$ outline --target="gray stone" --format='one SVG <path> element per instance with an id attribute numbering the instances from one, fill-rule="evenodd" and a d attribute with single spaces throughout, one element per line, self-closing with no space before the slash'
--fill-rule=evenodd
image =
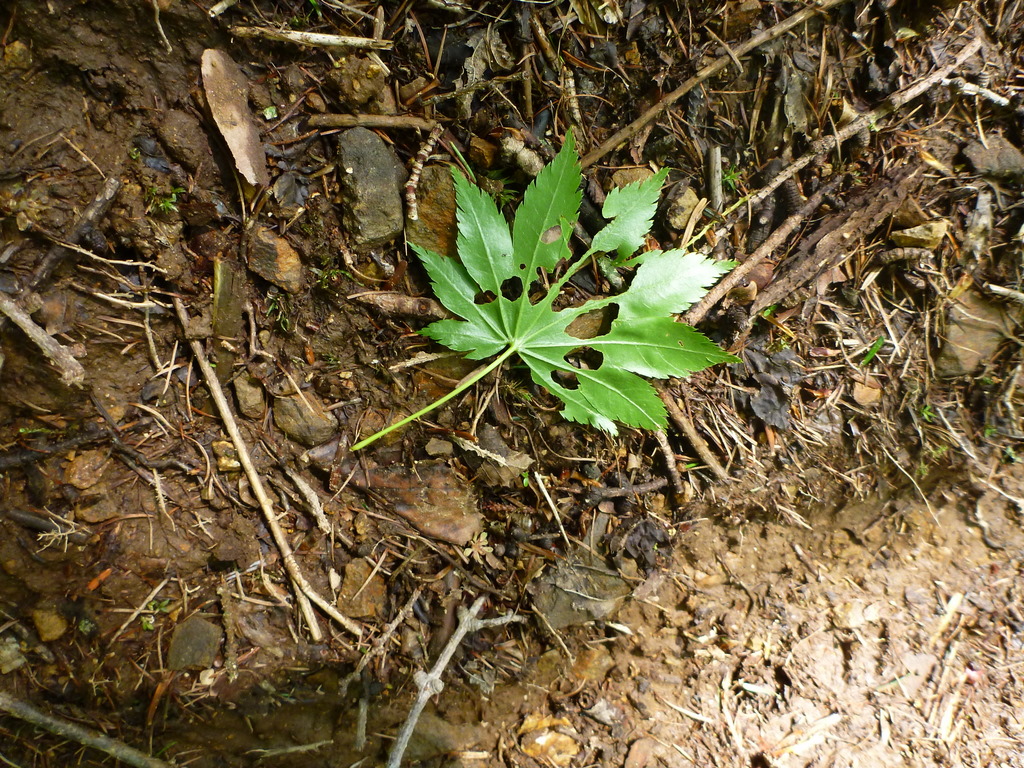
<path id="1" fill-rule="evenodd" d="M 216 659 L 222 635 L 220 627 L 198 616 L 193 616 L 175 627 L 169 647 L 167 665 L 169 670 L 204 669 L 212 667 Z"/>
<path id="2" fill-rule="evenodd" d="M 303 399 L 296 396 L 277 398 L 274 403 L 273 409 L 275 425 L 290 438 L 309 448 L 332 439 L 339 426 L 334 415 L 326 411 L 317 398 L 310 393 L 303 393 Z"/>
<path id="3" fill-rule="evenodd" d="M 948 378 L 972 374 L 992 359 L 1005 339 L 1012 333 L 1013 324 L 1002 305 L 988 299 L 975 290 L 969 289 L 958 297 L 950 311 L 942 346 L 936 361 L 936 370 L 939 376 Z"/>
<path id="4" fill-rule="evenodd" d="M 345 131 L 339 138 L 338 158 L 343 222 L 354 247 L 367 249 L 382 245 L 392 240 L 402 232 L 404 220 L 401 192 L 405 177 L 405 171 L 393 150 L 375 133 L 361 126 Z"/>
<path id="5" fill-rule="evenodd" d="M 978 141 L 972 141 L 964 150 L 964 154 L 971 165 L 977 173 L 983 176 L 1000 180 L 1011 181 L 1024 181 L 1024 153 L 1002 136 L 988 136 L 984 144 Z"/>
<path id="6" fill-rule="evenodd" d="M 699 199 L 696 193 L 690 186 L 674 197 L 667 210 L 667 222 L 670 227 L 678 231 L 684 231 L 694 210 L 699 203 Z"/>
<path id="7" fill-rule="evenodd" d="M 234 388 L 240 412 L 249 419 L 259 419 L 264 415 L 265 403 L 263 389 L 256 379 L 244 373 L 234 380 Z"/>

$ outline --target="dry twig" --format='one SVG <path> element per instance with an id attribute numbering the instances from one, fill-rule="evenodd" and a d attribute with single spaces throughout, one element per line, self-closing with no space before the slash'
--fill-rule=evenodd
<path id="1" fill-rule="evenodd" d="M 61 379 L 65 384 L 79 387 L 83 386 L 85 378 L 85 370 L 66 348 L 60 344 L 42 328 L 34 322 L 29 314 L 4 293 L 0 291 L 0 312 L 21 329 L 29 338 L 61 372 Z"/>
<path id="2" fill-rule="evenodd" d="M 389 756 L 387 768 L 399 768 L 403 756 L 417 722 L 429 699 L 443 690 L 444 685 L 441 678 L 459 645 L 467 634 L 487 628 L 523 621 L 522 617 L 510 613 L 503 616 L 490 619 L 478 619 L 477 615 L 485 602 L 486 597 L 479 597 L 469 609 L 460 608 L 458 625 L 429 673 L 418 671 L 414 677 L 418 690 L 417 696 L 407 718 L 397 736 Z"/>
<path id="3" fill-rule="evenodd" d="M 247 446 L 240 432 L 222 388 L 199 340 L 191 339 L 190 344 L 205 381 L 251 486 L 253 494 L 258 501 L 266 523 L 280 552 L 285 568 L 295 587 L 296 600 L 315 642 L 322 640 L 322 631 L 309 603 L 315 604 L 344 628 L 358 637 L 363 633 L 359 625 L 339 612 L 335 607 L 316 592 L 303 575 L 296 560 L 290 544 L 284 534 L 273 508 L 273 504 L 253 463 Z M 189 324 L 188 314 L 181 300 L 175 297 L 174 305 L 182 326 L 187 329 Z"/>
<path id="4" fill-rule="evenodd" d="M 232 34 L 239 37 L 263 39 L 329 48 L 352 49 L 389 50 L 393 47 L 392 41 L 358 37 L 277 29 L 239 25 L 233 25 L 229 29 Z"/>
<path id="5" fill-rule="evenodd" d="M 614 134 L 582 159 L 582 166 L 585 168 L 593 164 L 638 133 L 688 93 L 703 82 L 724 69 L 733 61 L 766 43 L 776 39 L 817 14 L 842 3 L 847 0 L 823 0 L 802 10 L 731 50 L 729 55 L 722 56 L 690 78 L 635 120 Z"/>
<path id="6" fill-rule="evenodd" d="M 0 710 L 8 714 L 45 730 L 60 737 L 106 753 L 120 761 L 137 768 L 171 768 L 171 764 L 157 758 L 152 757 L 120 741 L 79 725 L 42 712 L 31 705 L 4 692 L 0 692 Z"/>
<path id="7" fill-rule="evenodd" d="M 344 128 L 359 127 L 389 129 L 404 129 L 431 130 L 437 125 L 436 121 L 421 117 L 412 115 L 338 114 L 320 114 L 310 116 L 307 120 L 307 125 L 312 128 Z"/>

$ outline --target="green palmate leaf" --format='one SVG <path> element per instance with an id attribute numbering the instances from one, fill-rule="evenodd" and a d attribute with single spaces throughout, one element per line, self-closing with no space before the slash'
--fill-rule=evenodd
<path id="1" fill-rule="evenodd" d="M 644 182 L 617 189 L 608 195 L 602 212 L 610 223 L 594 237 L 591 249 L 575 262 L 567 244 L 579 211 L 582 177 L 571 134 L 559 153 L 528 188 L 511 229 L 492 200 L 459 174 L 455 174 L 459 231 L 457 242 L 461 262 L 414 246 L 431 279 L 437 298 L 459 319 L 445 319 L 429 325 L 422 333 L 473 360 L 495 358 L 445 397 L 391 427 L 353 446 L 356 450 L 457 395 L 516 353 L 528 367 L 535 382 L 557 396 L 564 403 L 563 417 L 615 433 L 616 423 L 655 430 L 666 426 L 666 411 L 655 389 L 644 378 L 683 377 L 717 363 L 737 360 L 692 328 L 673 318 L 700 299 L 717 279 L 734 265 L 678 250 L 646 252 L 630 258 L 642 244 L 651 224 L 665 175 L 663 171 Z M 556 312 L 553 305 L 566 281 L 597 252 L 615 254 L 615 264 L 637 268 L 627 291 Z M 616 313 L 607 333 L 586 340 L 568 334 L 569 324 L 581 314 L 608 307 Z M 539 278 L 561 269 L 542 298 L 537 300 Z"/>
<path id="2" fill-rule="evenodd" d="M 617 253 L 620 261 L 626 259 L 642 245 L 651 227 L 661 188 L 668 174 L 668 170 L 663 170 L 645 181 L 613 189 L 606 198 L 602 211 L 605 218 L 612 221 L 594 237 L 590 252 Z"/>

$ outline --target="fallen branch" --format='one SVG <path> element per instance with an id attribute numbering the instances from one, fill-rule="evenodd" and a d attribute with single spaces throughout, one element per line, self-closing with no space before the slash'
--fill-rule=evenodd
<path id="1" fill-rule="evenodd" d="M 431 130 L 437 125 L 437 121 L 411 115 L 339 114 L 319 114 L 310 116 L 307 120 L 307 125 L 312 128 L 346 128 L 359 127 L 389 129 L 404 129 Z"/>
<path id="2" fill-rule="evenodd" d="M 66 348 L 60 344 L 42 328 L 32 320 L 29 314 L 5 293 L 0 292 L 0 312 L 21 329 L 29 338 L 61 372 L 61 380 L 67 385 L 82 387 L 85 379 L 85 370 Z"/>
<path id="3" fill-rule="evenodd" d="M 806 222 L 819 206 L 826 195 L 831 194 L 843 179 L 842 175 L 838 175 L 831 179 L 809 198 L 806 203 L 793 213 L 747 258 L 718 283 L 708 291 L 703 298 L 683 315 L 683 321 L 690 325 L 695 325 L 704 319 L 710 309 L 734 288 L 757 266 L 772 254 L 798 226 Z"/>
<path id="4" fill-rule="evenodd" d="M 122 762 L 137 768 L 172 768 L 171 764 L 148 755 L 115 739 L 98 732 L 42 712 L 33 706 L 6 693 L 0 691 L 0 710 L 8 714 L 45 730 L 61 738 L 71 740 L 88 747 L 104 752 Z"/>
<path id="5" fill-rule="evenodd" d="M 191 339 L 190 344 L 205 381 L 251 486 L 252 491 L 259 504 L 266 523 L 282 556 L 282 561 L 295 589 L 296 600 L 315 642 L 322 640 L 322 631 L 309 603 L 312 602 L 343 627 L 357 637 L 361 636 L 362 630 L 359 625 L 339 612 L 334 606 L 315 591 L 302 574 L 291 547 L 280 525 L 260 475 L 253 464 L 250 453 L 240 432 L 222 388 L 199 340 Z M 173 303 L 183 328 L 188 329 L 189 317 L 182 301 L 176 297 Z"/>
<path id="6" fill-rule="evenodd" d="M 806 8 L 732 49 L 727 55 L 723 55 L 691 77 L 634 121 L 614 134 L 582 159 L 582 168 L 590 166 L 631 138 L 666 111 L 684 96 L 703 82 L 724 69 L 733 61 L 766 43 L 776 39 L 817 14 L 842 3 L 847 0 L 822 0 Z"/>
<path id="7" fill-rule="evenodd" d="M 697 431 L 690 418 L 682 411 L 673 395 L 665 384 L 658 382 L 656 388 L 673 422 L 682 434 L 691 444 L 700 458 L 720 481 L 724 482 L 729 480 L 729 476 L 726 470 L 714 455 L 707 443 Z"/>
<path id="8" fill-rule="evenodd" d="M 784 169 L 755 194 L 738 202 L 738 205 L 756 206 L 800 171 L 818 158 L 827 154 L 847 140 L 891 114 L 936 86 L 980 50 L 982 43 L 980 38 L 976 38 L 964 46 L 952 62 L 893 95 L 883 104 L 875 109 L 860 115 L 835 133 L 814 142 L 809 151 Z M 715 230 L 716 237 L 724 237 L 733 224 L 726 224 Z"/>
<path id="9" fill-rule="evenodd" d="M 239 37 L 263 39 L 320 47 L 350 49 L 388 50 L 393 47 L 392 41 L 350 36 L 276 29 L 241 25 L 234 25 L 229 28 L 230 33 Z"/>
<path id="10" fill-rule="evenodd" d="M 487 628 L 525 620 L 511 613 L 500 617 L 489 619 L 478 619 L 477 616 L 486 598 L 480 596 L 469 609 L 460 608 L 458 625 L 429 673 L 418 671 L 414 677 L 418 690 L 417 697 L 393 744 L 386 768 L 399 768 L 403 756 L 417 722 L 429 699 L 443 690 L 444 685 L 441 679 L 444 672 L 465 635 Z"/>

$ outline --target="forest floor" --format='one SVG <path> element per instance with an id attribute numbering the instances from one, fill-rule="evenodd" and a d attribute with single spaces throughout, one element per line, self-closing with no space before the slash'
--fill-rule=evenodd
<path id="1" fill-rule="evenodd" d="M 1024 766 L 1024 428 L 1020 387 L 1024 252 L 1024 18 L 1020 0 L 954 3 L 726 0 L 718 4 L 621 2 L 493 3 L 285 0 L 108 2 L 9 2 L 0 12 L 0 754 L 4 765 L 383 766 L 428 671 L 449 645 L 454 651 L 408 745 L 403 764 L 430 766 Z M 689 248 L 738 263 L 722 284 L 681 316 L 740 359 L 660 386 L 669 428 L 608 433 L 561 419 L 559 402 L 514 365 L 358 453 L 351 445 L 444 395 L 476 367 L 417 333 L 444 313 L 410 243 L 456 257 L 453 167 L 473 177 L 510 217 L 535 173 L 573 132 L 582 156 L 584 203 L 574 250 L 601 225 L 600 208 L 611 188 L 670 169 L 647 248 Z M 631 274 L 595 264 L 568 283 L 571 299 L 615 294 Z M 470 605 L 493 622 L 460 638 Z"/>

